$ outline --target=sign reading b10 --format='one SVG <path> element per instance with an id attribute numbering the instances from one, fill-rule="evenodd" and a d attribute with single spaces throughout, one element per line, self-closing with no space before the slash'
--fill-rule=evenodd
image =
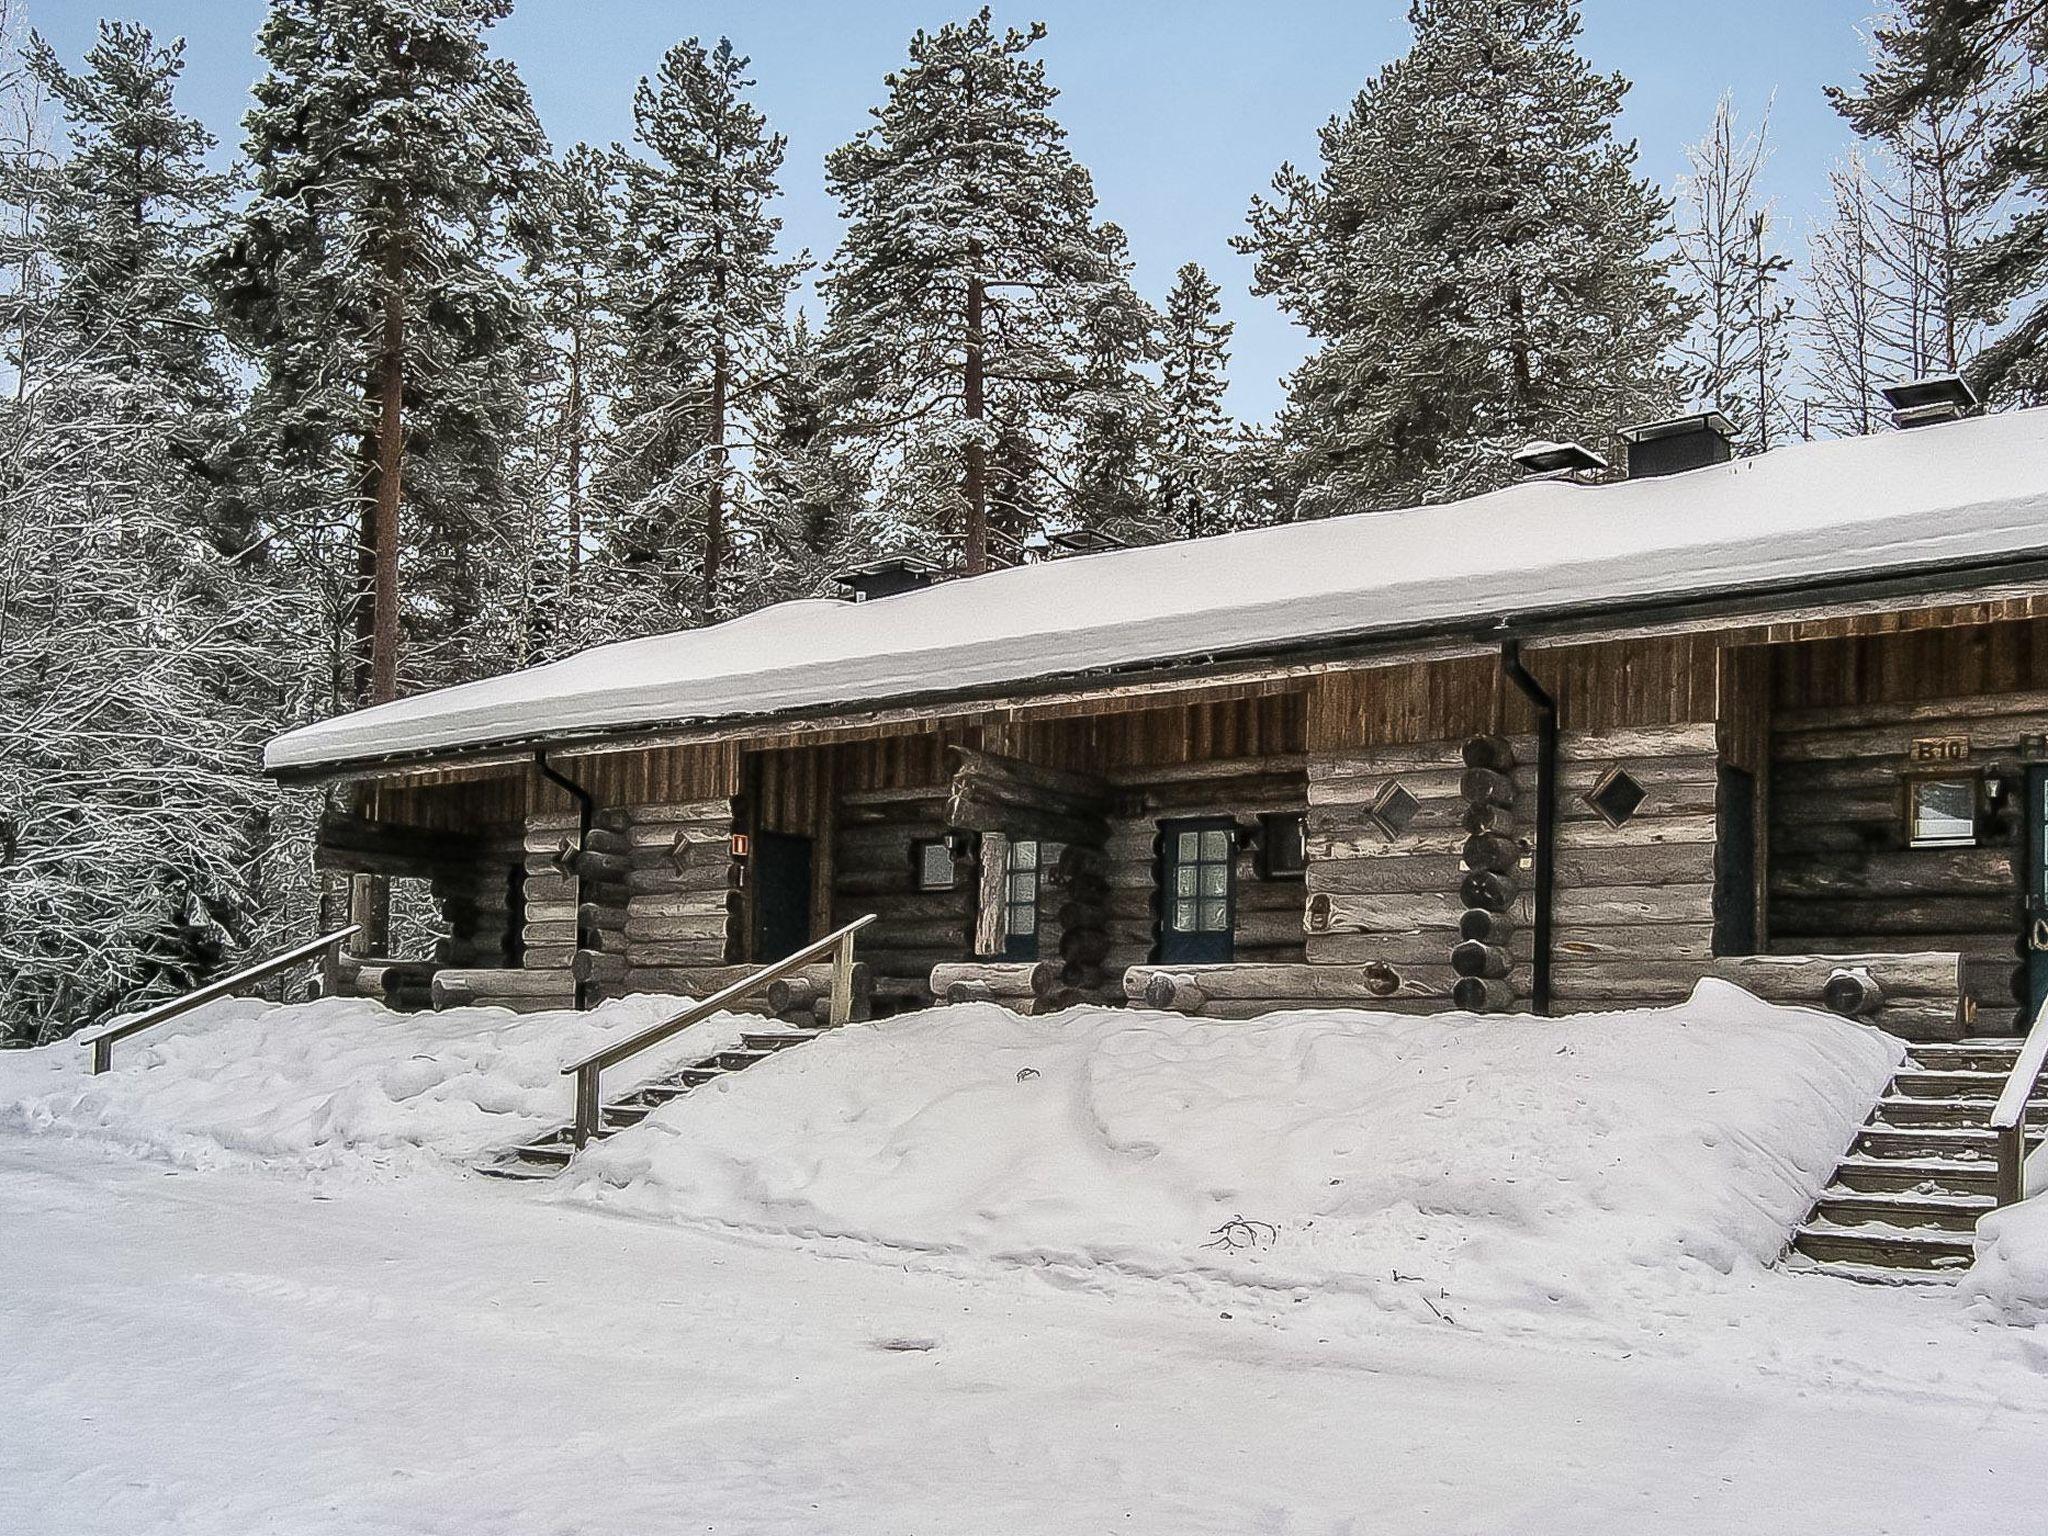
<path id="1" fill-rule="evenodd" d="M 1966 735 L 1913 738 L 1909 752 L 1909 761 L 1915 764 L 1951 764 L 1966 761 L 1971 754 L 1971 739 Z"/>

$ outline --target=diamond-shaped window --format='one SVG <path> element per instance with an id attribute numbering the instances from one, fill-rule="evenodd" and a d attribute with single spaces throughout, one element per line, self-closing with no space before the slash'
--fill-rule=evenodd
<path id="1" fill-rule="evenodd" d="M 1420 809 L 1420 801 L 1397 779 L 1390 779 L 1380 790 L 1371 803 L 1370 816 L 1390 838 L 1398 836 L 1411 825 Z"/>
<path id="2" fill-rule="evenodd" d="M 1647 798 L 1648 792 L 1639 782 L 1624 770 L 1617 767 L 1608 770 L 1585 797 L 1585 801 L 1612 826 L 1621 827 L 1636 814 Z"/>

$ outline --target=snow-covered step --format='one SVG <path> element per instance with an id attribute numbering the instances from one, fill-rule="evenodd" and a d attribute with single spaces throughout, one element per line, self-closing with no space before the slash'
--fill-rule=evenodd
<path id="1" fill-rule="evenodd" d="M 1947 1157 L 1995 1158 L 1995 1138 L 1988 1126 L 1887 1125 L 1873 1123 L 1865 1126 L 1857 1138 L 1856 1150 L 1870 1155 L 1908 1158 L 1931 1154 Z"/>
<path id="2" fill-rule="evenodd" d="M 1996 1104 L 1996 1096 L 1961 1098 L 1926 1099 L 1897 1094 L 1889 1094 L 1880 1100 L 1876 1110 L 1877 1118 L 1887 1124 L 1898 1126 L 1988 1127 L 1990 1116 Z"/>
<path id="3" fill-rule="evenodd" d="M 1893 1080 L 1892 1091 L 1901 1096 L 1920 1098 L 1997 1098 L 2005 1086 L 2008 1073 L 1973 1068 L 1963 1069 L 1927 1069 L 1907 1068 L 1899 1071 Z"/>
<path id="4" fill-rule="evenodd" d="M 2021 1047 L 2021 1040 L 2016 1037 L 1980 1038 L 1941 1043 L 1915 1043 L 1909 1048 L 1908 1059 L 1911 1066 L 1931 1070 L 1985 1070 L 2009 1073 Z"/>
<path id="5" fill-rule="evenodd" d="M 1861 1191 L 1833 1187 L 1823 1194 L 1815 1211 L 1820 1220 L 1834 1226 L 1857 1226 L 1877 1225 L 1914 1230 L 1936 1229 L 1966 1233 L 1972 1231 L 1978 1218 L 1995 1208 L 1993 1196 L 1939 1191 Z"/>
<path id="6" fill-rule="evenodd" d="M 725 1050 L 712 1058 L 710 1064 L 723 1071 L 740 1071 L 778 1053 L 772 1049 L 743 1049 Z"/>
<path id="7" fill-rule="evenodd" d="M 1996 1173 L 1995 1162 L 1989 1159 L 1974 1160 L 1951 1157 L 1877 1157 L 1854 1152 L 1844 1159 L 1836 1174 L 1836 1182 L 1847 1189 L 1869 1191 L 1941 1191 L 1977 1195 L 1995 1194 Z"/>
<path id="8" fill-rule="evenodd" d="M 1845 1260 L 1817 1259 L 1795 1250 L 1786 1256 L 1782 1267 L 1790 1272 L 1822 1275 L 1876 1285 L 1903 1286 L 1947 1285 L 1954 1283 L 1954 1274 L 1948 1270 L 1907 1268 Z"/>
<path id="9" fill-rule="evenodd" d="M 742 1047 L 749 1051 L 767 1054 L 788 1049 L 813 1039 L 826 1031 L 819 1029 L 803 1031 L 781 1031 L 769 1033 L 744 1033 L 741 1038 Z"/>
<path id="10" fill-rule="evenodd" d="M 1960 1270 L 1968 1267 L 1973 1255 L 1972 1241 L 1967 1234 L 1873 1224 L 1845 1225 L 1817 1219 L 1800 1226 L 1794 1240 L 1795 1249 L 1813 1260 L 1840 1261 L 1885 1267 L 1931 1271 Z"/>

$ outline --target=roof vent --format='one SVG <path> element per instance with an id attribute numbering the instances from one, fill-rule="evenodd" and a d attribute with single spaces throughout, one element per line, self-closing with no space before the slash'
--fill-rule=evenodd
<path id="1" fill-rule="evenodd" d="M 1892 409 L 1895 428 L 1905 429 L 1955 420 L 1978 413 L 1980 403 L 1973 389 L 1963 378 L 1954 374 L 1930 376 L 1883 388 L 1881 392 Z"/>
<path id="2" fill-rule="evenodd" d="M 935 563 L 913 556 L 892 556 L 875 560 L 834 574 L 830 579 L 848 591 L 852 600 L 857 602 L 892 596 L 929 587 L 941 578 L 944 570 Z"/>
<path id="3" fill-rule="evenodd" d="M 1681 416 L 1622 428 L 1619 434 L 1628 445 L 1627 466 L 1629 479 L 1657 478 L 1730 461 L 1734 457 L 1732 423 L 1715 407 Z"/>
<path id="4" fill-rule="evenodd" d="M 1053 557 L 1099 553 L 1123 549 L 1128 547 L 1124 541 L 1103 530 L 1094 528 L 1077 528 L 1050 534 L 1045 540 Z"/>
<path id="5" fill-rule="evenodd" d="M 1526 444 L 1512 455 L 1512 461 L 1530 476 L 1556 476 L 1575 477 L 1581 474 L 1603 471 L 1609 467 L 1605 458 L 1575 442 L 1558 443 L 1539 439 Z"/>

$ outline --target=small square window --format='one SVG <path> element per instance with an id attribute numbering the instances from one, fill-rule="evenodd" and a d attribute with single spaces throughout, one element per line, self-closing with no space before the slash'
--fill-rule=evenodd
<path id="1" fill-rule="evenodd" d="M 954 889 L 957 879 L 957 871 L 950 846 L 943 838 L 916 840 L 912 846 L 912 860 L 918 889 L 922 891 L 942 891 Z"/>
<path id="2" fill-rule="evenodd" d="M 1267 813 L 1260 816 L 1261 828 L 1258 873 L 1267 880 L 1302 876 L 1306 872 L 1305 816 L 1299 813 Z"/>
<path id="3" fill-rule="evenodd" d="M 1390 839 L 1399 836 L 1412 824 L 1420 810 L 1420 801 L 1397 779 L 1389 779 L 1372 801 L 1369 811 L 1370 816 Z"/>
<path id="4" fill-rule="evenodd" d="M 1915 779 L 1908 782 L 1908 843 L 1913 848 L 1972 846 L 1976 841 L 1976 819 L 1979 782 L 1973 777 L 1946 779 Z"/>
<path id="5" fill-rule="evenodd" d="M 1648 792 L 1641 784 L 1624 770 L 1617 767 L 1608 770 L 1585 797 L 1585 801 L 1611 826 L 1619 827 L 1631 820 L 1646 800 Z"/>

